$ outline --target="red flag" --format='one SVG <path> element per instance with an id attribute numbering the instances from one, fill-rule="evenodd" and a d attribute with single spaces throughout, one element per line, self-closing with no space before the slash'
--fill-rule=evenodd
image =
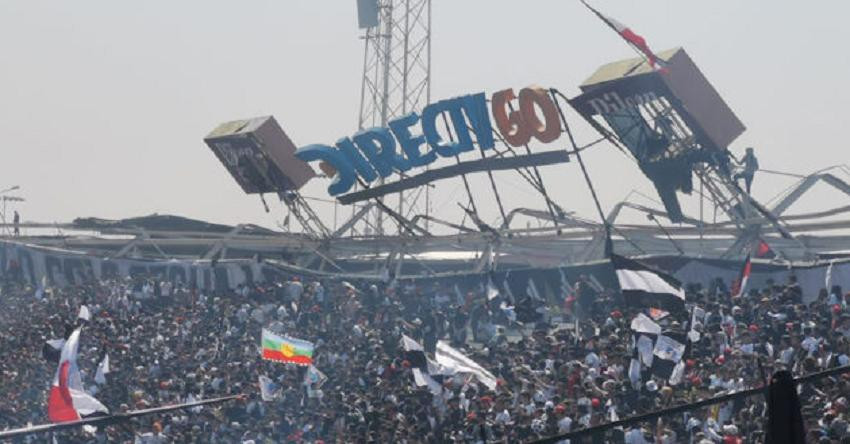
<path id="1" fill-rule="evenodd" d="M 759 239 L 759 241 L 756 250 L 756 256 L 759 258 L 771 258 L 771 259 L 775 257 L 775 253 L 771 248 L 763 239 Z"/>
<path id="2" fill-rule="evenodd" d="M 48 398 L 48 417 L 51 422 L 64 422 L 78 420 L 84 416 L 99 412 L 108 413 L 108 409 L 96 399 L 87 393 L 83 388 L 79 370 L 77 366 L 77 355 L 81 328 L 77 328 L 68 338 L 63 345 L 59 365 Z"/>
<path id="3" fill-rule="evenodd" d="M 737 298 L 742 296 L 746 288 L 747 282 L 751 273 L 751 262 L 750 255 L 747 255 L 746 259 L 740 273 L 739 277 L 734 281 L 732 285 L 731 292 L 732 298 Z"/>
<path id="4" fill-rule="evenodd" d="M 665 62 L 657 57 L 649 47 L 645 39 L 636 33 L 627 26 L 612 18 L 601 13 L 589 5 L 586 1 L 582 0 L 582 3 L 610 27 L 618 33 L 621 37 L 640 51 L 647 59 L 651 67 L 655 68 L 659 67 L 663 73 L 666 71 Z"/>
<path id="5" fill-rule="evenodd" d="M 52 386 L 49 396 L 48 403 L 48 416 L 51 422 L 64 422 L 78 420 L 81 418 L 73 406 L 73 402 L 68 385 L 70 362 L 66 361 L 59 365 L 57 385 Z"/>

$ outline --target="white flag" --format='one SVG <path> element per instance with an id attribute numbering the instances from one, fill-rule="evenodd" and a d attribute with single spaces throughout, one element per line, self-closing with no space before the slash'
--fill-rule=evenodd
<path id="1" fill-rule="evenodd" d="M 677 385 L 681 382 L 684 375 L 685 365 L 684 361 L 679 361 L 674 367 L 671 375 L 669 380 L 670 385 L 673 386 Z"/>
<path id="2" fill-rule="evenodd" d="M 829 292 L 831 292 L 832 283 L 833 267 L 835 261 L 831 260 L 827 268 L 825 278 L 825 289 Z"/>
<path id="3" fill-rule="evenodd" d="M 56 350 L 61 351 L 65 343 L 65 339 L 53 339 L 51 340 L 47 340 L 46 343 Z"/>
<path id="4" fill-rule="evenodd" d="M 109 360 L 108 354 L 106 354 L 101 362 L 98 364 L 95 377 L 94 379 L 96 383 L 102 385 L 106 383 L 105 375 L 111 371 L 110 369 Z"/>
<path id="5" fill-rule="evenodd" d="M 487 296 L 488 300 L 491 300 L 499 296 L 499 291 L 497 287 L 493 284 L 492 280 L 488 278 L 487 287 Z"/>
<path id="6" fill-rule="evenodd" d="M 638 360 L 633 358 L 630 363 L 628 374 L 630 380 L 632 384 L 632 387 L 636 389 L 640 387 L 641 369 L 641 365 Z"/>
<path id="7" fill-rule="evenodd" d="M 86 321 L 90 321 L 91 317 L 90 311 L 86 305 L 81 305 L 78 316 L 79 319 L 82 319 Z"/>
<path id="8" fill-rule="evenodd" d="M 651 319 L 642 313 L 639 313 L 632 321 L 630 326 L 633 331 L 640 333 L 645 333 L 657 335 L 661 333 L 662 330 L 660 326 Z"/>
<path id="9" fill-rule="evenodd" d="M 641 363 L 647 367 L 651 367 L 653 359 L 653 344 L 652 339 L 645 335 L 641 335 L 638 339 L 636 346 L 639 353 Z"/>
<path id="10" fill-rule="evenodd" d="M 438 341 L 435 356 L 437 363 L 456 373 L 464 373 L 473 375 L 478 381 L 492 390 L 496 389 L 497 382 L 496 377 L 491 373 L 454 348 L 450 347 L 448 343 L 444 341 Z"/>
<path id="11" fill-rule="evenodd" d="M 662 335 L 660 335 L 656 341 L 655 347 L 653 351 L 654 355 L 662 359 L 675 362 L 679 362 L 682 358 L 686 347 L 682 344 L 669 337 Z"/>
<path id="12" fill-rule="evenodd" d="M 406 335 L 402 334 L 402 344 L 405 351 L 417 351 L 424 352 L 424 349 L 421 344 Z"/>
<path id="13" fill-rule="evenodd" d="M 327 379 L 327 377 L 313 365 L 310 365 L 307 370 L 305 374 L 304 385 L 312 388 L 313 384 L 318 390 Z"/>
<path id="14" fill-rule="evenodd" d="M 450 376 L 453 374 L 452 370 L 447 368 L 432 360 L 426 357 L 426 366 L 427 374 L 435 376 L 438 375 L 443 375 Z"/>
<path id="15" fill-rule="evenodd" d="M 275 385 L 272 380 L 264 375 L 259 375 L 259 382 L 261 393 L 261 398 L 265 401 L 272 401 L 276 396 L 276 390 Z"/>
<path id="16" fill-rule="evenodd" d="M 692 316 L 691 325 L 695 324 L 697 322 L 703 323 L 701 322 L 703 322 L 706 315 L 706 314 L 705 310 L 699 307 L 695 306 L 693 309 Z"/>

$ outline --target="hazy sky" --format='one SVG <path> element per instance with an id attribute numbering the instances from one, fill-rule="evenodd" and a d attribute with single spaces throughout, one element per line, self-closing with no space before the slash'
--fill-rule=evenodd
<path id="1" fill-rule="evenodd" d="M 332 141 L 356 131 L 363 52 L 353 0 L 169 1 L 120 2 L 113 0 L 44 1 L 36 0 L 0 0 L 0 131 L 1 137 L 0 189 L 19 184 L 27 202 L 19 207 L 25 220 L 68 221 L 79 216 L 118 218 L 155 213 L 171 213 L 226 223 L 251 222 L 273 227 L 285 214 L 277 202 L 266 215 L 257 197 L 245 195 L 201 140 L 213 127 L 226 120 L 273 114 L 298 145 Z M 739 155 L 748 144 L 756 147 L 763 169 L 804 173 L 846 161 L 850 70 L 848 17 L 850 2 L 834 0 L 816 3 L 778 0 L 656 1 L 599 1 L 594 4 L 644 36 L 655 50 L 683 46 L 749 129 L 731 147 Z M 433 0 L 432 99 L 534 84 L 556 87 L 573 96 L 578 84 L 600 64 L 635 54 L 576 0 Z M 606 210 L 633 189 L 655 194 L 633 163 L 611 147 L 590 152 L 586 159 Z M 546 168 L 543 173 L 552 194 L 562 206 L 594 218 L 593 206 L 576 163 Z M 516 174 L 498 176 L 508 206 L 543 206 Z M 463 197 L 459 180 L 442 182 L 434 204 L 451 218 Z M 793 181 L 777 176 L 759 175 L 754 186 L 755 197 L 766 201 Z M 839 205 L 830 190 L 822 190 L 799 207 L 800 211 Z M 485 218 L 491 220 L 497 215 L 483 175 L 476 179 Z M 309 196 L 326 197 L 327 180 L 315 180 L 303 190 Z M 321 211 L 333 225 L 330 207 Z M 586 141 L 591 135 L 585 128 L 580 134 Z"/>

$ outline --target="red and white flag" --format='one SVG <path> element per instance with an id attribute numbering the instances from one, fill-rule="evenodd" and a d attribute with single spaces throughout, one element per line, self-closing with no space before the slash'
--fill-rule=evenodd
<path id="1" fill-rule="evenodd" d="M 736 298 L 741 297 L 744 293 L 746 289 L 747 282 L 751 273 L 751 268 L 752 268 L 750 255 L 748 254 L 745 261 L 740 273 L 739 277 L 733 282 L 731 290 L 731 294 L 732 298 Z"/>
<path id="2" fill-rule="evenodd" d="M 108 413 L 108 409 L 96 399 L 87 393 L 83 388 L 80 373 L 77 364 L 77 357 L 81 328 L 77 328 L 64 343 L 59 360 L 59 365 L 50 392 L 48 400 L 48 417 L 51 422 L 64 422 L 78 420 L 85 416 L 99 412 Z"/>
<path id="3" fill-rule="evenodd" d="M 666 71 L 665 62 L 657 57 L 649 47 L 645 39 L 640 35 L 635 33 L 631 28 L 612 18 L 601 13 L 597 10 L 589 5 L 586 1 L 582 0 L 582 3 L 610 27 L 616 31 L 619 35 L 631 45 L 638 49 L 647 59 L 651 67 L 658 68 L 663 71 Z"/>

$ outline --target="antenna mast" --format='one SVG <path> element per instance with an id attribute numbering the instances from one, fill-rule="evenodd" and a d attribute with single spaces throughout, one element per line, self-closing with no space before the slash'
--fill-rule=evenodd
<path id="1" fill-rule="evenodd" d="M 378 126 L 385 127 L 388 121 L 414 111 L 418 112 L 430 102 L 431 58 L 431 0 L 358 0 L 358 16 L 360 29 L 365 29 L 365 47 L 358 129 Z M 429 186 L 419 190 L 398 193 L 396 212 L 406 219 L 417 212 L 430 213 Z M 391 234 L 385 232 L 383 209 L 376 205 L 366 221 L 368 231 L 376 235 Z M 351 235 L 366 234 L 353 226 Z M 352 216 L 357 212 L 358 208 L 352 208 Z M 393 203 L 385 202 L 392 209 Z"/>

